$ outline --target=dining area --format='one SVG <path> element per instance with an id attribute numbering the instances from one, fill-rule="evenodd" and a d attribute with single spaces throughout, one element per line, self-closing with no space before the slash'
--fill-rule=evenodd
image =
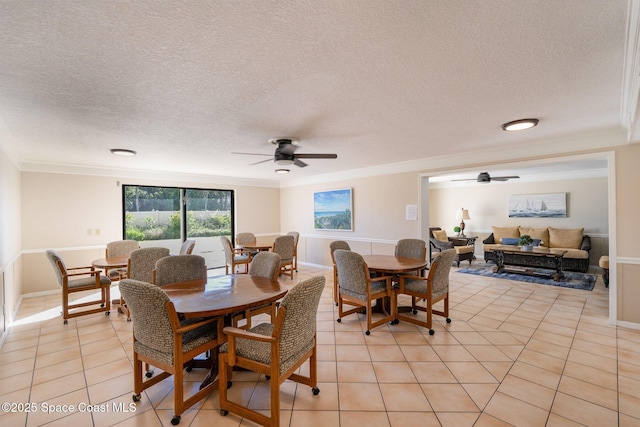
<path id="1" fill-rule="evenodd" d="M 209 271 L 202 256 L 193 253 L 194 241 L 185 241 L 179 254 L 171 254 L 167 247 L 140 247 L 137 241 L 129 240 L 110 242 L 105 251 L 105 257 L 93 260 L 90 270 L 102 283 L 103 293 L 100 310 L 105 309 L 108 317 L 111 303 L 132 325 L 133 393 L 132 402 L 137 403 L 144 399 L 144 391 L 173 376 L 174 390 L 172 425 L 178 425 L 184 412 L 220 388 L 221 406 L 225 412 L 239 413 L 264 425 L 279 425 L 279 390 L 273 387 L 271 418 L 258 413 L 227 397 L 226 391 L 232 384 L 233 367 L 257 370 L 268 376 L 277 387 L 285 380 L 290 379 L 310 386 L 314 395 L 319 393 L 315 368 L 306 376 L 294 371 L 303 363 L 311 359 L 315 362 L 315 316 L 321 293 L 324 289 L 324 278 L 319 276 L 288 286 L 279 281 L 284 272 L 293 279 L 293 260 L 298 236 L 278 236 L 270 246 L 247 243 L 231 248 L 232 255 L 242 257 L 247 262 L 226 264 L 224 274 Z M 267 356 L 255 361 L 245 347 L 248 340 L 256 340 L 256 335 L 265 337 L 256 341 L 259 348 L 266 338 L 273 341 Z M 195 369 L 207 372 L 196 392 L 184 387 L 184 374 Z M 294 364 L 281 373 L 279 359 L 288 352 L 296 359 Z M 92 314 L 97 310 L 70 310 L 63 315 L 66 326 L 69 318 Z M 64 273 L 63 288 L 74 285 L 73 273 Z M 306 341 L 300 343 L 300 326 L 309 325 Z M 120 297 L 109 301 L 109 291 L 112 285 L 116 286 Z M 316 309 L 308 311 L 309 298 L 316 301 Z M 295 309 L 302 297 L 306 312 Z M 252 324 L 252 317 L 262 316 L 258 324 Z M 222 235 L 221 242 L 230 244 L 230 239 Z M 280 253 L 288 257 L 284 263 Z"/>

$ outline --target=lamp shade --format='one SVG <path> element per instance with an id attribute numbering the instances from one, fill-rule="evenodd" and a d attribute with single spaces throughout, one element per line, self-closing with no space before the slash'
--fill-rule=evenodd
<path id="1" fill-rule="evenodd" d="M 467 209 L 462 208 L 462 209 L 456 211 L 456 220 L 470 220 L 470 218 L 469 213 Z"/>

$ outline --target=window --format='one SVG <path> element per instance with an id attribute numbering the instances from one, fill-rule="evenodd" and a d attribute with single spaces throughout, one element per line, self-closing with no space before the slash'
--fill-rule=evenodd
<path id="1" fill-rule="evenodd" d="M 189 238 L 197 242 L 193 253 L 205 256 L 208 268 L 224 267 L 224 257 L 218 236 L 234 236 L 233 225 L 233 191 L 229 190 L 123 185 L 123 221 L 124 239 L 139 240 L 141 247 L 156 246 L 168 247 L 172 253 L 178 253 L 182 242 Z"/>

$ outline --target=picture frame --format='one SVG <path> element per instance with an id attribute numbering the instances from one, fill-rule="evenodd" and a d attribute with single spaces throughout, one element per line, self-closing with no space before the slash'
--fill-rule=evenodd
<path id="1" fill-rule="evenodd" d="M 353 231 L 352 188 L 339 189 L 320 191 L 314 192 L 314 230 L 321 230 Z"/>
<path id="2" fill-rule="evenodd" d="M 543 194 L 522 194 L 509 196 L 508 213 L 508 217 L 533 218 L 563 218 L 567 217 L 567 207 L 566 205 L 567 193 L 545 193 Z"/>

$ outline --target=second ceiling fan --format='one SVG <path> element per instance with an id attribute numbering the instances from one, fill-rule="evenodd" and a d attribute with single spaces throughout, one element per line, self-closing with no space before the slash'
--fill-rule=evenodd
<path id="1" fill-rule="evenodd" d="M 491 177 L 488 172 L 482 172 L 474 179 L 456 179 L 451 181 L 475 181 L 479 183 L 489 183 L 492 181 L 507 181 L 511 179 L 517 179 L 521 177 L 515 175 L 507 176 L 503 176 Z"/>

